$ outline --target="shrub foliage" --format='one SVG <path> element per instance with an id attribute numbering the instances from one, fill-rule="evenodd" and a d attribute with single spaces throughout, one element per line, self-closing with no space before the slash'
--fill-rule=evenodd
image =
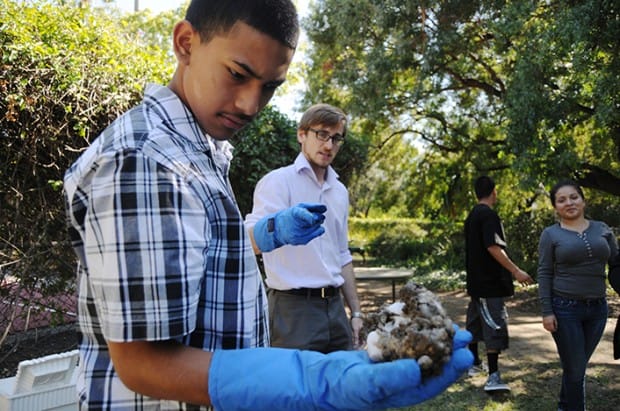
<path id="1" fill-rule="evenodd" d="M 67 240 L 64 222 L 64 207 L 61 193 L 63 173 L 91 140 L 117 116 L 137 101 L 145 84 L 150 81 L 160 82 L 169 77 L 171 65 L 165 52 L 144 42 L 134 29 L 121 19 L 111 17 L 100 11 L 46 2 L 34 3 L 2 0 L 0 13 L 0 197 L 0 281 L 18 277 L 22 285 L 50 291 L 72 289 L 74 270 L 74 257 Z"/>

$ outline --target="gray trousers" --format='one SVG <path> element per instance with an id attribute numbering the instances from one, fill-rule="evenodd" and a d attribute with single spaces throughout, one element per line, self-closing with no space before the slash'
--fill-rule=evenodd
<path id="1" fill-rule="evenodd" d="M 350 322 L 346 314 L 342 297 L 340 293 L 332 297 L 325 298 L 290 294 L 269 288 L 268 293 L 269 319 L 272 347 L 295 348 L 305 350 L 311 350 L 326 353 L 339 350 L 353 350 L 352 332 Z"/>

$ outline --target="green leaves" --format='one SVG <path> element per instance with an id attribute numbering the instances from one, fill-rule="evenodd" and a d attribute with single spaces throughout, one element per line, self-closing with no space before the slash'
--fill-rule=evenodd
<path id="1" fill-rule="evenodd" d="M 28 284 L 69 284 L 74 280 L 73 252 L 67 243 L 61 190 L 64 172 L 91 140 L 116 117 L 138 101 L 147 82 L 167 83 L 174 66 L 169 52 L 151 41 L 151 37 L 143 36 L 142 21 L 131 17 L 106 14 L 101 10 L 64 5 L 67 2 L 2 0 L 0 5 L 0 186 L 0 267 L 11 262 L 11 274 Z M 164 27 L 168 20 L 163 20 L 157 27 Z"/>
<path id="2" fill-rule="evenodd" d="M 450 196 L 450 184 L 427 181 L 431 174 L 449 180 L 456 173 L 468 182 L 483 172 L 509 180 L 516 174 L 517 189 L 526 190 L 532 180 L 549 184 L 559 177 L 582 177 L 582 184 L 613 194 L 620 191 L 618 156 L 620 148 L 620 86 L 618 50 L 620 35 L 619 12 L 610 1 L 588 0 L 574 3 L 531 1 L 510 2 L 490 0 L 470 1 L 383 1 L 323 0 L 316 3 L 315 12 L 304 22 L 311 44 L 307 101 L 325 100 L 344 107 L 351 115 L 356 127 L 369 135 L 377 153 L 371 152 L 371 158 L 385 158 L 387 148 L 382 142 L 390 135 L 406 135 L 411 144 L 424 145 L 424 160 L 418 162 L 418 174 L 411 177 L 412 192 L 422 187 L 435 187 L 408 208 L 429 207 L 439 190 L 447 190 L 441 195 Z M 396 174 L 403 167 L 397 162 L 379 165 L 387 175 Z M 384 210 L 384 199 L 376 199 L 374 205 Z M 422 165 L 429 161 L 434 173 L 429 173 Z M 605 176 L 606 185 L 591 183 Z M 354 195 L 374 190 L 360 188 Z"/>

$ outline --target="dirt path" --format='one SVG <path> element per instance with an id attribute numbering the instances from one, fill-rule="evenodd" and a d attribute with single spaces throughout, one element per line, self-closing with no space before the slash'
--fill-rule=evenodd
<path id="1" fill-rule="evenodd" d="M 537 298 L 525 293 L 519 293 L 514 297 L 507 300 L 509 319 L 510 347 L 502 356 L 509 360 L 542 361 L 555 362 L 558 358 L 554 342 L 551 336 L 542 326 L 542 321 L 538 309 L 537 301 L 530 301 Z M 613 316 L 616 304 L 615 298 L 610 305 L 611 316 L 608 320 L 604 335 L 591 360 L 591 364 L 607 364 L 616 368 L 620 371 L 620 360 L 613 360 L 613 334 L 617 316 Z M 440 300 L 454 321 L 461 325 L 465 324 L 465 313 L 469 298 L 464 291 L 444 293 L 439 294 Z"/>

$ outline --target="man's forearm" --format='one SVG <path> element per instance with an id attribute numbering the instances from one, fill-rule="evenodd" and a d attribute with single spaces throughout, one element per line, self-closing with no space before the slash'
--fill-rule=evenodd
<path id="1" fill-rule="evenodd" d="M 511 273 L 515 274 L 515 271 L 519 270 L 519 267 L 509 258 L 507 254 L 500 246 L 495 245 L 494 246 L 490 246 L 487 250 L 493 257 L 499 263 Z"/>
<path id="2" fill-rule="evenodd" d="M 143 341 L 120 343 L 108 342 L 108 346 L 114 367 L 121 380 L 130 390 L 149 397 L 184 402 L 192 404 L 211 405 L 208 388 L 209 369 L 211 364 L 212 353 L 196 348 L 184 346 L 174 341 L 151 342 Z"/>
<path id="3" fill-rule="evenodd" d="M 343 285 L 343 295 L 346 303 L 352 313 L 361 311 L 361 306 L 358 295 L 357 290 L 356 281 L 353 268 L 353 264 L 349 263 L 342 267 L 341 275 L 342 275 L 345 281 Z"/>
<path id="4" fill-rule="evenodd" d="M 521 284 L 524 285 L 529 285 L 534 283 L 534 281 L 529 274 L 522 270 L 510 259 L 506 253 L 501 247 L 497 246 L 492 246 L 488 248 L 489 253 L 505 268 L 511 273 L 513 278 Z"/>

